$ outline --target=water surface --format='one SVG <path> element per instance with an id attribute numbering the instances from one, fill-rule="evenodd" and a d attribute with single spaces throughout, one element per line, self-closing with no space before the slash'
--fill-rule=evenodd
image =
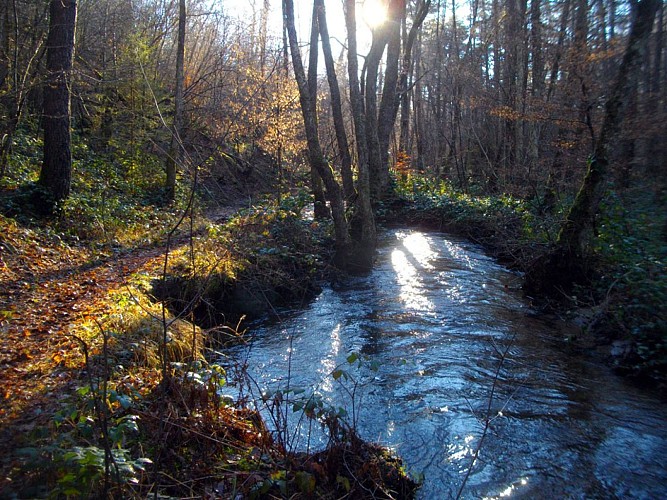
<path id="1" fill-rule="evenodd" d="M 333 407 L 344 407 L 364 438 L 395 449 L 412 472 L 425 475 L 420 498 L 455 498 L 478 449 L 478 455 L 463 491 L 463 498 L 667 498 L 667 408 L 652 395 L 644 393 L 587 358 L 568 351 L 563 343 L 563 326 L 534 314 L 518 291 L 519 277 L 496 263 L 474 245 L 449 236 L 406 230 L 386 233 L 375 270 L 369 276 L 352 278 L 324 291 L 303 310 L 284 314 L 283 320 L 253 326 L 251 345 L 234 350 L 234 359 L 248 359 L 248 372 L 256 384 L 252 392 L 300 387 L 312 389 Z M 296 414 L 288 414 L 288 445 L 300 449 L 322 447 L 327 437 Z M 355 351 L 365 359 L 350 366 L 345 359 Z M 330 375 L 339 368 L 345 369 L 350 379 Z"/>

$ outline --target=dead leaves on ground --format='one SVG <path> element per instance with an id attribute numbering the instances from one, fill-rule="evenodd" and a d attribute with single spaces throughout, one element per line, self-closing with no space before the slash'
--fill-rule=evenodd
<path id="1" fill-rule="evenodd" d="M 80 345 L 71 334 L 80 332 L 82 325 L 92 325 L 109 311 L 109 295 L 122 288 L 131 274 L 147 266 L 156 269 L 159 264 L 160 249 L 139 251 L 113 259 L 105 255 L 99 260 L 87 248 L 67 245 L 58 235 L 22 227 L 11 220 L 0 216 L 0 369 L 3 375 L 0 381 L 0 424 L 4 425 L 32 405 L 39 404 L 57 385 L 76 377 L 84 362 Z"/>

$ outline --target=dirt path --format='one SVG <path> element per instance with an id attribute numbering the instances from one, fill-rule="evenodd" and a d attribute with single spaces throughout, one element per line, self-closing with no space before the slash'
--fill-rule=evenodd
<path id="1" fill-rule="evenodd" d="M 79 376 L 79 370 L 73 369 L 72 356 L 81 359 L 80 347 L 71 334 L 72 326 L 92 317 L 100 318 L 107 312 L 105 300 L 111 292 L 123 288 L 129 277 L 141 270 L 159 273 L 164 260 L 165 244 L 152 247 L 133 249 L 126 253 L 101 253 L 96 255 L 85 248 L 74 248 L 64 244 L 58 236 L 46 236 L 16 225 L 2 226 L 0 236 L 0 429 L 18 417 L 26 418 L 25 410 L 29 408 L 38 416 L 54 397 L 53 391 Z M 221 207 L 207 214 L 206 220 L 221 222 L 237 211 L 239 207 Z M 170 244 L 172 249 L 187 243 L 189 235 L 181 233 Z"/>
<path id="2" fill-rule="evenodd" d="M 83 358 L 80 345 L 71 333 L 76 326 L 95 318 L 102 318 L 109 310 L 108 298 L 111 293 L 123 289 L 131 276 L 140 271 L 159 275 L 164 261 L 165 245 L 130 250 L 125 253 L 94 253 L 87 249 L 71 247 L 63 243 L 58 236 L 39 233 L 3 220 L 0 229 L 0 452 L 5 458 L 34 428 L 48 425 L 62 396 L 81 384 Z M 230 216 L 236 210 L 224 207 L 209 215 L 208 220 L 220 221 Z M 187 243 L 189 235 L 180 235 L 171 244 L 172 249 Z M 5 476 L 7 463 L 3 463 L 0 484 Z"/>
<path id="3" fill-rule="evenodd" d="M 70 333 L 72 326 L 91 317 L 101 317 L 106 313 L 105 300 L 112 291 L 122 288 L 129 277 L 140 270 L 158 270 L 164 253 L 162 248 L 136 250 L 126 255 L 105 257 L 91 261 L 92 256 L 83 251 L 58 252 L 38 246 L 33 256 L 21 266 L 13 265 L 10 273 L 5 268 L 0 279 L 0 309 L 2 316 L 0 324 L 0 396 L 3 402 L 0 408 L 0 426 L 10 425 L 13 420 L 40 416 L 54 399 L 54 391 L 62 390 L 79 376 L 79 371 L 71 368 L 77 364 L 72 358 L 82 361 L 80 347 Z"/>

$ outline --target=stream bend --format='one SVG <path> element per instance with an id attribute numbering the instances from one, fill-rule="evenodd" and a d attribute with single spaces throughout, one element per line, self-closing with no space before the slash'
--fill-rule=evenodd
<path id="1" fill-rule="evenodd" d="M 534 314 L 519 292 L 520 277 L 494 262 L 479 247 L 448 235 L 397 229 L 384 234 L 376 267 L 368 276 L 351 278 L 323 292 L 303 310 L 286 313 L 281 321 L 253 324 L 251 345 L 233 349 L 233 358 L 247 360 L 249 373 L 259 389 L 314 388 L 330 405 L 347 409 L 349 419 L 355 414 L 361 436 L 394 449 L 412 472 L 425 475 L 420 497 L 426 499 L 455 497 L 481 439 L 487 415 L 491 421 L 463 494 L 463 498 L 498 498 L 508 496 L 530 498 L 667 498 L 667 411 L 663 402 L 611 374 L 609 370 L 564 349 L 562 326 Z M 298 414 L 289 414 L 290 445 L 300 449 L 322 447 L 327 438 L 316 427 L 303 424 Z M 358 382 L 353 404 L 348 391 L 353 385 L 342 376 L 336 381 L 330 374 L 339 366 Z M 354 351 L 363 355 L 365 362 L 350 367 L 345 359 Z"/>

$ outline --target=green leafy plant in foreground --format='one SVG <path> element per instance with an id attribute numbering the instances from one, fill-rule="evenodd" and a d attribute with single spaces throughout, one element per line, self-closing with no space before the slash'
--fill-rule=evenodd
<path id="1" fill-rule="evenodd" d="M 310 391 L 299 387 L 290 387 L 262 392 L 261 402 L 268 410 L 274 425 L 278 441 L 285 449 L 292 449 L 291 436 L 298 434 L 298 429 L 287 430 L 286 414 L 290 411 L 302 415 L 296 427 L 306 425 L 310 427 L 311 423 L 316 422 L 325 430 L 331 443 L 338 443 L 349 439 L 352 434 L 356 435 L 360 406 L 359 389 L 370 383 L 373 374 L 379 370 L 379 364 L 364 357 L 358 353 L 352 352 L 347 357 L 345 361 L 334 368 L 327 376 L 337 383 L 348 399 L 347 405 L 341 406 L 332 405 L 327 396 L 314 389 Z M 355 373 L 352 369 L 357 371 L 368 370 L 366 374 Z"/>
<path id="2" fill-rule="evenodd" d="M 47 445 L 39 448 L 31 447 L 20 450 L 20 454 L 30 467 L 49 470 L 55 477 L 56 488 L 50 493 L 55 497 L 62 495 L 69 497 L 90 497 L 103 490 L 108 492 L 119 487 L 138 483 L 147 465 L 151 463 L 150 459 L 137 456 L 132 450 L 139 435 L 138 421 L 140 417 L 131 412 L 134 402 L 132 396 L 113 389 L 109 390 L 104 401 L 100 399 L 101 388 L 96 386 L 84 386 L 77 390 L 75 399 L 55 413 L 53 419 L 53 437 Z"/>

